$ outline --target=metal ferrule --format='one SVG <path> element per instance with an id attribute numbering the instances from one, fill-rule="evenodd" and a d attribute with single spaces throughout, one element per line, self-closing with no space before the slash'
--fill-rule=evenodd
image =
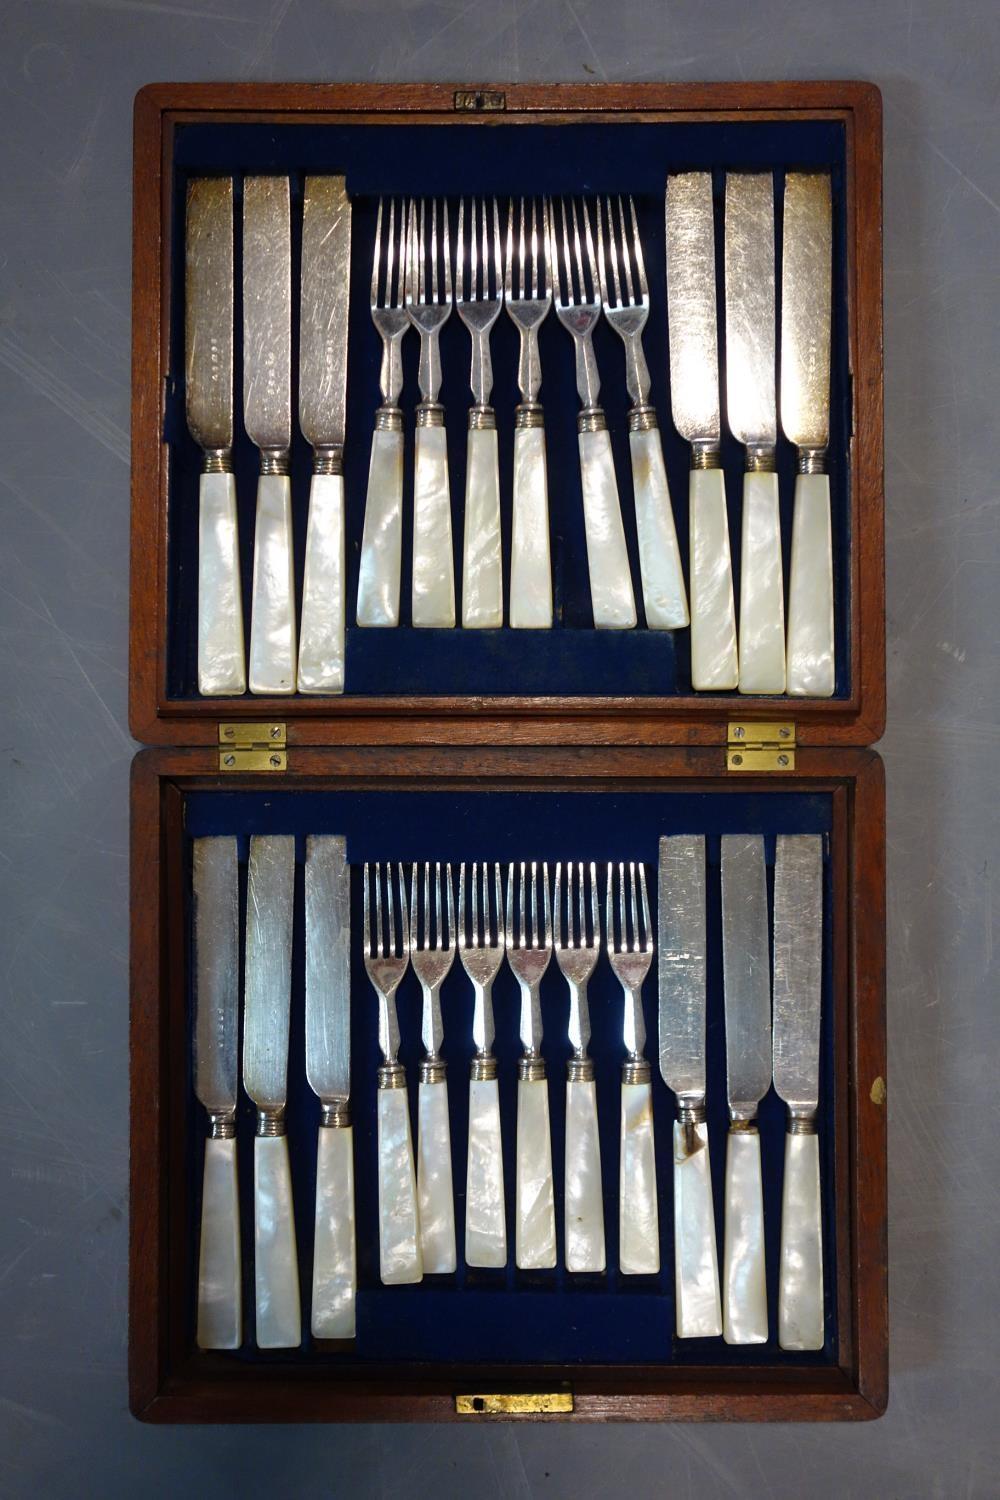
<path id="1" fill-rule="evenodd" d="M 594 432 L 607 430 L 606 418 L 603 409 L 597 406 L 584 408 L 578 415 L 577 422 L 578 433 Z"/>
<path id="2" fill-rule="evenodd" d="M 432 1084 L 444 1082 L 446 1077 L 446 1065 L 443 1059 L 437 1054 L 428 1054 L 419 1064 L 419 1082 L 425 1084 Z"/>
<path id="3" fill-rule="evenodd" d="M 496 430 L 496 418 L 494 409 L 488 405 L 475 405 L 469 409 L 468 420 L 468 431 L 479 430 Z"/>
<path id="4" fill-rule="evenodd" d="M 712 440 L 700 440 L 692 443 L 690 466 L 692 470 L 702 470 L 715 469 L 720 467 L 721 452 L 719 442 Z"/>
<path id="5" fill-rule="evenodd" d="M 234 1112 L 218 1113 L 209 1111 L 208 1118 L 209 1129 L 208 1134 L 210 1139 L 233 1139 L 236 1135 L 236 1117 Z"/>
<path id="6" fill-rule="evenodd" d="M 261 448 L 260 453 L 260 475 L 288 475 L 290 471 L 290 457 L 287 449 Z"/>
<path id="7" fill-rule="evenodd" d="M 628 415 L 628 428 L 630 432 L 638 432 L 658 429 L 658 421 L 655 409 L 651 404 L 640 404 L 631 408 Z"/>
<path id="8" fill-rule="evenodd" d="M 256 1129 L 256 1136 L 269 1138 L 282 1136 L 286 1133 L 284 1107 L 276 1108 L 260 1109 L 257 1114 Z"/>
<path id="9" fill-rule="evenodd" d="M 380 1090 L 399 1089 L 406 1089 L 405 1069 L 398 1062 L 392 1061 L 380 1065 L 377 1074 L 377 1085 Z"/>
<path id="10" fill-rule="evenodd" d="M 497 1066 L 496 1059 L 490 1054 L 476 1054 L 470 1062 L 470 1081 L 491 1081 L 497 1078 Z"/>
<path id="11" fill-rule="evenodd" d="M 703 1099 L 697 1100 L 678 1099 L 678 1122 L 683 1126 L 683 1149 L 685 1158 L 692 1156 L 703 1147 L 696 1134 L 696 1127 L 706 1121 L 706 1109 Z"/>
<path id="12" fill-rule="evenodd" d="M 570 1058 L 567 1063 L 567 1082 L 592 1082 L 595 1076 L 593 1060 L 583 1052 Z"/>
<path id="13" fill-rule="evenodd" d="M 215 473 L 233 473 L 232 453 L 230 449 L 222 448 L 212 448 L 204 450 L 203 455 L 202 472 L 206 474 Z"/>
<path id="14" fill-rule="evenodd" d="M 537 1081 L 544 1080 L 546 1076 L 544 1059 L 538 1053 L 527 1053 L 518 1060 L 518 1081 Z"/>
<path id="15" fill-rule="evenodd" d="M 755 444 L 747 446 L 745 470 L 748 473 L 770 473 L 775 471 L 776 465 L 776 453 L 773 446 Z"/>
<path id="16" fill-rule="evenodd" d="M 339 475 L 343 473 L 343 450 L 341 445 L 324 445 L 315 447 L 313 457 L 313 475 Z"/>
<path id="17" fill-rule="evenodd" d="M 731 1134 L 759 1134 L 757 1118 L 732 1118 L 729 1129 Z"/>
<path id="18" fill-rule="evenodd" d="M 386 404 L 377 409 L 375 416 L 375 430 L 402 431 L 403 427 L 403 414 L 401 408 L 395 405 Z"/>
<path id="19" fill-rule="evenodd" d="M 321 1128 L 345 1128 L 351 1125 L 351 1114 L 348 1100 L 332 1100 L 322 1104 L 320 1123 Z"/>
<path id="20" fill-rule="evenodd" d="M 622 1083 L 627 1085 L 649 1083 L 651 1072 L 649 1061 L 638 1055 L 627 1057 L 622 1066 Z"/>
<path id="21" fill-rule="evenodd" d="M 524 402 L 515 408 L 515 429 L 539 428 L 544 426 L 543 408 L 540 404 L 532 402 Z"/>
<path id="22" fill-rule="evenodd" d="M 444 408 L 441 404 L 434 402 L 421 402 L 416 408 L 416 427 L 442 427 L 444 423 Z"/>
<path id="23" fill-rule="evenodd" d="M 817 1135 L 817 1121 L 814 1113 L 807 1115 L 789 1115 L 787 1127 L 787 1133 L 791 1135 Z"/>
<path id="24" fill-rule="evenodd" d="M 826 447 L 800 447 L 798 451 L 798 472 L 805 475 L 814 474 L 822 474 L 826 472 Z"/>

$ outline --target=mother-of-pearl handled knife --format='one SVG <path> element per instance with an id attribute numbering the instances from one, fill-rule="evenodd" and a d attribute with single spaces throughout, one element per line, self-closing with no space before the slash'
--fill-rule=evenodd
<path id="1" fill-rule="evenodd" d="M 723 1270 L 723 1333 L 727 1344 L 765 1343 L 768 1329 L 760 1139 L 756 1119 L 759 1102 L 771 1084 L 771 999 L 767 893 L 763 837 L 758 835 L 723 835 L 721 842 L 721 884 L 728 1100 L 731 1124 L 727 1141 Z"/>
<path id="2" fill-rule="evenodd" d="M 323 1105 L 318 1135 L 311 1326 L 314 1338 L 347 1339 L 355 1337 L 356 1261 L 353 1142 L 350 1108 L 350 874 L 346 859 L 346 840 L 341 836 L 312 836 L 307 839 L 305 875 L 306 963 L 305 1009 L 307 1079 Z"/>
<path id="3" fill-rule="evenodd" d="M 336 694 L 344 691 L 346 590 L 343 455 L 346 419 L 346 381 L 350 275 L 351 206 L 343 176 L 309 176 L 305 181 L 301 276 L 299 419 L 303 434 L 314 450 L 297 669 L 298 691 L 310 694 Z"/>
<path id="4" fill-rule="evenodd" d="M 252 594 L 249 685 L 251 693 L 288 695 L 296 689 L 296 624 L 289 459 L 291 439 L 291 241 L 288 177 L 254 176 L 244 180 L 243 247 L 243 359 L 245 427 L 260 452 L 260 477 L 258 482 Z"/>
<path id="5" fill-rule="evenodd" d="M 785 648 L 784 603 L 778 480 L 774 462 L 777 437 L 775 349 L 776 339 L 774 213 L 773 177 L 770 172 L 729 174 L 726 179 L 725 268 L 727 415 L 730 428 L 747 453 L 743 490 L 739 639 L 739 692 L 746 694 L 779 694 L 785 691 Z"/>
<path id="6" fill-rule="evenodd" d="M 674 1219 L 676 1330 L 678 1338 L 713 1336 L 723 1333 L 708 1133 L 705 1115 L 706 909 L 705 838 L 699 835 L 675 835 L 660 838 L 658 915 L 659 941 L 659 1039 L 661 1075 L 677 1097 L 678 1118 L 674 1126 Z"/>
<path id="7" fill-rule="evenodd" d="M 824 1294 L 819 1152 L 816 1118 L 818 1106 L 823 924 L 822 838 L 817 835 L 779 835 L 777 841 L 774 902 L 773 1069 L 775 1089 L 789 1108 L 783 1187 L 778 1315 L 781 1348 L 812 1351 L 824 1347 Z"/>
<path id="8" fill-rule="evenodd" d="M 785 185 L 783 224 L 781 367 L 781 422 L 786 437 L 798 447 L 798 467 L 793 516 L 787 643 L 787 692 L 793 696 L 832 697 L 835 685 L 834 615 L 830 489 L 825 467 L 829 433 L 831 320 L 832 316 L 832 213 L 830 176 L 824 173 L 788 173 Z"/>
<path id="9" fill-rule="evenodd" d="M 712 182 L 710 173 L 681 173 L 668 176 L 666 194 L 667 288 L 672 411 L 675 427 L 692 448 L 689 495 L 691 654 L 692 687 L 697 691 L 732 690 L 738 685 L 737 638 L 724 473 L 720 466 L 721 435 Z"/>
<path id="10" fill-rule="evenodd" d="M 261 1348 L 297 1347 L 301 1340 L 300 1292 L 290 1170 L 284 1115 L 286 1101 L 295 864 L 295 842 L 292 836 L 256 836 L 251 839 L 247 904 L 243 1065 L 244 1088 L 258 1108 L 254 1161 L 256 1341 Z"/>
<path id="11" fill-rule="evenodd" d="M 198 1286 L 197 1343 L 200 1348 L 236 1349 L 242 1343 L 242 1313 L 240 1235 L 236 1148 L 237 1066 L 239 985 L 238 960 L 239 927 L 237 843 L 231 836 L 194 839 L 193 874 L 195 957 L 194 1083 L 196 1095 L 208 1113 L 209 1133 L 205 1148 Z"/>
<path id="12" fill-rule="evenodd" d="M 185 381 L 186 413 L 189 430 L 205 454 L 199 483 L 198 690 L 203 695 L 243 694 L 247 689 L 235 487 L 232 465 L 233 422 L 234 274 L 233 181 L 228 177 L 193 178 L 187 192 L 185 275 Z"/>

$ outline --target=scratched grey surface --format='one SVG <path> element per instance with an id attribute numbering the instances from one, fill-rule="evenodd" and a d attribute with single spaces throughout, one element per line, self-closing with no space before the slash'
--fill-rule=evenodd
<path id="1" fill-rule="evenodd" d="M 443 1497 L 767 1496 L 990 1497 L 1000 1496 L 995 1060 L 1000 1039 L 993 943 L 997 778 L 998 266 L 1000 262 L 1000 11 L 946 0 L 847 0 L 839 5 L 727 0 L 493 0 L 383 0 L 378 25 L 363 0 L 62 0 L 16 0 L 2 8 L 0 222 L 0 487 L 0 739 L 3 773 L 0 861 L 3 1040 L 0 1050 L 0 1493 L 6 1496 L 171 1496 L 181 1493 Z M 412 1428 L 149 1430 L 126 1414 L 127 776 L 133 749 L 126 723 L 130 117 L 133 92 L 150 79 L 702 79 L 872 77 L 885 92 L 888 581 L 890 729 L 881 747 L 888 769 L 892 1331 L 893 1370 L 890 1413 L 866 1427 Z"/>

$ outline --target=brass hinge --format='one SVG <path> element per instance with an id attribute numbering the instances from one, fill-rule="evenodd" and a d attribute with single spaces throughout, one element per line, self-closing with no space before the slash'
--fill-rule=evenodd
<path id="1" fill-rule="evenodd" d="M 240 722 L 219 724 L 219 770 L 225 772 L 273 772 L 287 769 L 286 728 L 285 723 L 257 723 Z"/>
<path id="2" fill-rule="evenodd" d="M 795 770 L 795 754 L 796 740 L 794 723 L 777 722 L 736 721 L 728 723 L 727 738 L 727 769 L 736 772 L 789 772 Z"/>
<path id="3" fill-rule="evenodd" d="M 466 112 L 495 112 L 504 111 L 506 107 L 506 95 L 503 91 L 473 90 L 457 90 L 454 95 L 454 110 Z"/>
<path id="4" fill-rule="evenodd" d="M 496 1415 L 512 1416 L 536 1414 L 571 1414 L 575 1408 L 571 1390 L 552 1393 L 491 1393 L 460 1395 L 455 1396 L 456 1412 L 461 1415 Z"/>

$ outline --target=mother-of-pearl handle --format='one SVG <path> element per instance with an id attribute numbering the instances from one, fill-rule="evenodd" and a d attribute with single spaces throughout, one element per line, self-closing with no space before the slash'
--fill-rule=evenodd
<path id="1" fill-rule="evenodd" d="M 309 694 L 337 694 L 344 692 L 345 646 L 345 573 L 344 480 L 341 474 L 314 474 L 311 481 L 298 661 L 298 692 Z"/>
<path id="2" fill-rule="evenodd" d="M 520 1269 L 539 1269 L 555 1267 L 556 1262 L 556 1243 L 550 1126 L 547 1079 L 520 1079 L 518 1084 L 516 1159 L 515 1264 Z"/>
<path id="3" fill-rule="evenodd" d="M 453 628 L 456 621 L 451 509 L 446 434 L 444 426 L 417 426 L 415 439 L 414 502 L 412 587 L 412 624 L 416 627 Z"/>
<path id="4" fill-rule="evenodd" d="M 255 1267 L 256 1343 L 261 1348 L 296 1348 L 301 1343 L 301 1314 L 298 1266 L 287 1136 L 255 1137 Z"/>
<path id="5" fill-rule="evenodd" d="M 835 686 L 834 623 L 831 516 L 829 477 L 825 474 L 798 474 L 796 482 L 793 517 L 787 647 L 787 692 L 794 696 L 831 697 Z"/>
<path id="6" fill-rule="evenodd" d="M 760 1140 L 757 1130 L 731 1130 L 727 1139 L 723 1273 L 723 1335 L 728 1344 L 747 1344 L 767 1342 L 768 1326 Z"/>
<path id="7" fill-rule="evenodd" d="M 722 1333 L 721 1302 L 707 1125 L 703 1122 L 688 1126 L 677 1120 L 674 1125 L 674 1216 L 676 1331 L 679 1338 L 716 1336 Z M 693 1134 L 690 1152 L 687 1137 L 688 1130 Z"/>
<path id="8" fill-rule="evenodd" d="M 739 641 L 739 692 L 746 694 L 781 694 L 786 690 L 783 576 L 780 527 L 778 474 L 771 472 L 749 472 L 744 475 L 742 528 Z"/>
<path id="9" fill-rule="evenodd" d="M 197 1345 L 204 1349 L 237 1349 L 242 1342 L 241 1248 L 235 1138 L 208 1138 L 205 1147 L 198 1286 Z"/>
<path id="10" fill-rule="evenodd" d="M 398 626 L 399 621 L 402 521 L 404 440 L 400 429 L 377 428 L 373 434 L 360 562 L 356 618 L 359 626 L 380 627 Z"/>
<path id="11" fill-rule="evenodd" d="M 566 1086 L 565 1186 L 565 1268 L 571 1272 L 604 1272 L 606 1261 L 601 1163 L 596 1101 L 596 1085 L 593 1079 L 569 1079 Z"/>
<path id="12" fill-rule="evenodd" d="M 819 1350 L 824 1345 L 824 1301 L 819 1157 L 819 1143 L 817 1134 L 798 1134 L 789 1132 L 786 1137 L 783 1189 L 778 1314 L 780 1348 L 791 1350 Z"/>
<path id="13" fill-rule="evenodd" d="M 578 438 L 589 575 L 594 626 L 598 628 L 622 629 L 635 627 L 637 617 L 609 432 L 603 429 L 579 432 Z"/>
<path id="14" fill-rule="evenodd" d="M 491 1079 L 472 1077 L 469 1088 L 469 1123 L 466 1190 L 465 1262 L 472 1267 L 504 1267 L 507 1261 L 507 1246 L 502 1148 L 498 1082 L 495 1077 Z"/>
<path id="15" fill-rule="evenodd" d="M 464 628 L 499 628 L 503 623 L 503 593 L 497 431 L 493 428 L 472 428 L 468 433 L 463 555 L 462 624 Z"/>
<path id="16" fill-rule="evenodd" d="M 629 432 L 634 496 L 644 606 L 647 628 L 673 631 L 689 624 L 688 603 L 659 430 L 652 428 Z"/>
<path id="17" fill-rule="evenodd" d="M 442 1081 L 420 1082 L 418 1088 L 418 1154 L 417 1179 L 421 1248 L 424 1274 L 447 1274 L 455 1271 L 457 1263 L 447 1083 Z"/>
<path id="18" fill-rule="evenodd" d="M 262 474 L 258 481 L 252 597 L 249 684 L 251 694 L 293 694 L 296 684 L 296 630 L 290 481 L 287 475 Z"/>
<path id="19" fill-rule="evenodd" d="M 357 1286 L 354 1191 L 353 1130 L 351 1126 L 321 1126 L 318 1132 L 313 1281 L 312 1292 L 311 1331 L 314 1337 L 326 1339 L 353 1339 L 356 1331 L 355 1307 Z"/>
<path id="20" fill-rule="evenodd" d="M 199 693 L 208 696 L 243 694 L 246 690 L 246 670 L 239 558 L 235 479 L 232 473 L 202 473 L 199 484 L 198 668 Z"/>
<path id="21" fill-rule="evenodd" d="M 553 605 L 545 436 L 543 426 L 516 427 L 514 435 L 512 534 L 509 616 L 511 628 L 544 629 L 552 627 Z"/>
<path id="22" fill-rule="evenodd" d="M 691 470 L 689 495 L 691 630 L 691 660 L 692 685 L 695 691 L 722 691 L 736 688 L 739 676 L 733 583 L 724 473 L 718 468 Z"/>
<path id="23" fill-rule="evenodd" d="M 379 1088 L 378 1093 L 378 1183 L 381 1280 L 387 1285 L 419 1282 L 423 1275 L 419 1214 L 407 1092 L 406 1086 L 398 1088 Z"/>
<path id="24" fill-rule="evenodd" d="M 620 1269 L 623 1274 L 656 1274 L 660 1268 L 659 1234 L 651 1086 L 649 1082 L 622 1083 L 621 1094 L 620 1182 Z"/>

